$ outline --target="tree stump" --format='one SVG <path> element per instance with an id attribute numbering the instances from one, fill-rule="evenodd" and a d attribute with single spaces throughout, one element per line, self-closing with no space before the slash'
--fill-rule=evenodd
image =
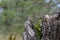
<path id="1" fill-rule="evenodd" d="M 50 15 L 46 15 L 43 17 L 42 18 L 42 39 L 40 40 L 60 40 L 60 13 L 55 13 L 57 14 Z"/>
<path id="2" fill-rule="evenodd" d="M 27 38 L 27 40 L 37 40 L 36 37 L 35 29 L 33 25 L 33 21 L 32 21 L 31 17 L 28 17 L 28 19 L 25 23 L 25 30 L 26 34 L 25 32 L 26 36 L 25 34 L 26 37 L 24 37 L 25 39 L 24 40 Z"/>

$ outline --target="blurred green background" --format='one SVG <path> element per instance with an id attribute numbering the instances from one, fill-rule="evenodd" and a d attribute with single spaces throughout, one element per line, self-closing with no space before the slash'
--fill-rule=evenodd
<path id="1" fill-rule="evenodd" d="M 24 28 L 24 24 L 27 19 L 28 16 L 32 16 L 34 20 L 35 25 L 38 21 L 39 19 L 39 18 L 46 14 L 52 14 L 53 12 L 60 11 L 59 7 L 60 9 L 60 3 L 59 5 L 60 0 L 55 1 L 57 0 L 0 0 L 0 40 L 5 40 L 7 35 L 10 33 L 12 35 L 21 35 L 19 36 L 18 36 L 18 40 L 21 40 L 22 40 L 23 36 Z M 39 28 L 39 27 L 38 26 L 38 28 Z M 19 39 L 19 38 L 20 38 L 21 39 Z"/>

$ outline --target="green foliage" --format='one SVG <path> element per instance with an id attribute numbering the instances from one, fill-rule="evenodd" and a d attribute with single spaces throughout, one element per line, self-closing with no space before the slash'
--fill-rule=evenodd
<path id="1" fill-rule="evenodd" d="M 37 31 L 37 36 L 40 40 L 42 36 L 41 31 L 41 27 L 40 23 L 42 22 L 41 18 L 35 25 L 35 27 Z"/>
<path id="2" fill-rule="evenodd" d="M 0 8 L 2 8 L 3 10 L 3 11 L 0 16 L 0 28 L 2 32 L 2 33 L 7 34 L 9 32 L 12 34 L 17 34 L 18 33 L 22 35 L 24 30 L 24 22 L 27 20 L 28 16 L 32 16 L 34 18 L 34 22 L 35 22 L 39 19 L 37 18 L 41 18 L 39 17 L 42 16 L 48 13 L 52 13 L 53 12 L 52 8 L 51 8 L 53 4 L 52 1 L 52 0 L 50 1 L 52 2 L 46 3 L 43 1 L 45 0 L 2 0 L 2 2 L 0 2 Z M 41 28 L 40 23 L 42 23 L 38 21 L 35 26 L 37 31 L 37 34 L 38 38 L 41 38 L 41 30 L 40 26 Z M 12 25 L 5 25 L 8 24 L 7 21 L 8 23 L 7 19 L 9 19 L 11 24 Z M 5 5 L 7 8 L 8 9 L 4 10 L 3 6 L 4 7 Z M 55 9 L 54 8 L 54 10 L 55 10 Z"/>

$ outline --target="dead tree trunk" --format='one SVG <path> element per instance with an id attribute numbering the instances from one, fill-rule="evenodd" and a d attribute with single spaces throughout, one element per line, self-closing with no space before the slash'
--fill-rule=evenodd
<path id="1" fill-rule="evenodd" d="M 33 25 L 33 22 L 30 17 L 29 17 L 27 21 L 25 23 L 25 35 L 24 40 L 26 39 L 27 40 L 37 40 L 36 37 L 35 29 Z"/>
<path id="2" fill-rule="evenodd" d="M 43 36 L 42 34 L 42 39 L 40 40 L 60 40 L 60 31 L 59 33 L 60 29 L 60 14 L 58 12 L 57 14 L 49 15 L 45 15 L 42 19 L 42 32 Z"/>

